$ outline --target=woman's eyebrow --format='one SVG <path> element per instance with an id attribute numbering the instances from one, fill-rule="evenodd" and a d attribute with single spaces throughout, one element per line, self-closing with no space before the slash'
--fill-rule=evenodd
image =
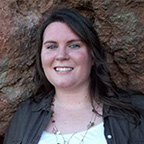
<path id="1" fill-rule="evenodd" d="M 48 43 L 57 43 L 57 42 L 52 40 L 48 40 L 43 43 L 44 45 Z"/>
<path id="2" fill-rule="evenodd" d="M 67 42 L 67 43 L 78 42 L 82 42 L 82 40 L 80 39 L 73 39 L 68 41 Z"/>

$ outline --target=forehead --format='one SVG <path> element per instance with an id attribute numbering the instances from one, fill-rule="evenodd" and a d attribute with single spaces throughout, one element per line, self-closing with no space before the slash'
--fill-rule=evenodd
<path id="1" fill-rule="evenodd" d="M 60 22 L 54 22 L 50 24 L 46 27 L 46 28 L 43 35 L 43 40 L 52 39 L 56 39 L 54 40 L 59 39 L 66 39 L 64 40 L 71 39 L 76 39 L 74 38 L 80 39 L 80 37 L 76 34 L 75 33 L 66 23 Z"/>

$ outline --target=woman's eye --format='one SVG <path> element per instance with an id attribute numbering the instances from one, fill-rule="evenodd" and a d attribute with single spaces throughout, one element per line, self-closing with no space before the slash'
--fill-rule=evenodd
<path id="1" fill-rule="evenodd" d="M 58 47 L 55 45 L 50 45 L 46 47 L 48 48 L 46 49 L 54 49 Z"/>
<path id="2" fill-rule="evenodd" d="M 73 48 L 79 48 L 81 46 L 77 44 L 73 44 L 68 47 Z"/>

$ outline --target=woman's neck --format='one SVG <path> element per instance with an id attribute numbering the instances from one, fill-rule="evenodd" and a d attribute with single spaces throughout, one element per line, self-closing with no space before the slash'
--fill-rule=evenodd
<path id="1" fill-rule="evenodd" d="M 79 108 L 84 107 L 90 105 L 91 105 L 91 100 L 88 88 L 83 88 L 85 89 L 79 89 L 78 91 L 78 89 L 70 91 L 68 91 L 60 89 L 56 89 L 55 100 L 57 104 L 63 106 L 63 107 L 72 108 Z"/>

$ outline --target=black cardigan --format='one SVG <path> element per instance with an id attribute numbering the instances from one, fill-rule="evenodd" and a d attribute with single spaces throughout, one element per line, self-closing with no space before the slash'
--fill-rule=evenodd
<path id="1" fill-rule="evenodd" d="M 37 144 L 40 138 L 42 133 L 45 129 L 47 125 L 51 118 L 50 105 L 52 98 L 53 97 L 48 97 L 50 98 L 45 98 L 39 103 L 31 103 L 29 99 L 20 104 L 18 111 L 15 113 L 12 119 L 9 124 L 8 128 L 5 135 L 4 144 Z M 134 121 L 134 118 L 125 112 L 124 111 L 124 115 L 119 115 L 118 110 L 117 110 L 112 107 L 106 105 L 105 104 L 103 108 L 104 130 L 104 134 L 108 144 L 144 144 L 144 116 L 142 113 L 139 118 L 139 123 L 136 125 Z M 131 103 L 142 111 L 143 114 L 144 110 L 144 96 L 142 95 L 131 95 L 133 96 L 123 98 L 123 101 L 129 102 Z"/>

